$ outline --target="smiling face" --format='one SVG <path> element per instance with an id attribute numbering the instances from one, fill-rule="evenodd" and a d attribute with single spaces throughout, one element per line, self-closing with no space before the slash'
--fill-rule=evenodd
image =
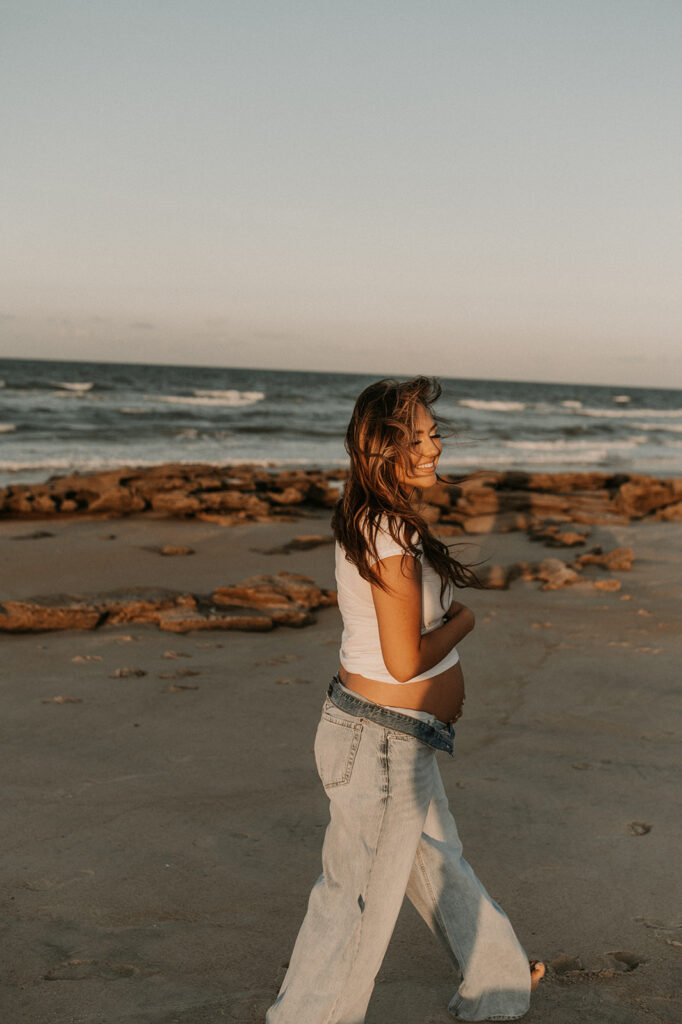
<path id="1" fill-rule="evenodd" d="M 438 426 L 426 406 L 419 404 L 415 410 L 414 425 L 414 432 L 408 455 L 409 467 L 397 466 L 397 472 L 399 483 L 408 487 L 428 488 L 437 482 L 436 469 L 442 449 L 439 438 Z"/>

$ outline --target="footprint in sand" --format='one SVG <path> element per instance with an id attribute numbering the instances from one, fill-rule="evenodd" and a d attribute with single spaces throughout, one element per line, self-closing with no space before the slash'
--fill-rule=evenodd
<path id="1" fill-rule="evenodd" d="M 651 832 L 653 826 L 647 823 L 640 821 L 633 821 L 628 824 L 628 828 L 631 834 L 635 836 L 642 836 Z"/>
<path id="2" fill-rule="evenodd" d="M 195 553 L 194 549 L 186 546 L 178 545 L 166 545 L 162 546 L 141 546 L 141 549 L 163 556 L 170 557 L 187 556 Z"/>
<path id="3" fill-rule="evenodd" d="M 91 879 L 95 874 L 94 870 L 90 869 L 82 869 L 79 874 L 73 877 L 64 879 L 51 879 L 45 877 L 38 879 L 23 882 L 23 888 L 36 892 L 44 892 L 63 888 L 70 885 Z"/>
<path id="4" fill-rule="evenodd" d="M 663 940 L 666 944 L 678 949 L 682 949 L 682 924 L 674 925 L 663 922 L 659 920 L 639 917 L 634 919 L 648 928 L 654 930 L 656 937 Z"/>
<path id="5" fill-rule="evenodd" d="M 10 538 L 13 540 L 22 540 L 51 538 L 55 535 L 48 531 L 38 530 L 31 533 L 20 535 L 16 535 Z"/>
<path id="6" fill-rule="evenodd" d="M 129 977 L 142 974 L 146 976 L 160 972 L 140 968 L 136 965 L 123 963 L 113 963 L 91 959 L 73 958 L 62 962 L 49 970 L 42 978 L 47 981 L 68 981 L 87 980 L 95 978 L 110 980 Z"/>
<path id="7" fill-rule="evenodd" d="M 265 666 L 272 666 L 294 661 L 300 660 L 300 656 L 296 654 L 287 653 L 254 662 L 254 667 Z"/>
<path id="8" fill-rule="evenodd" d="M 599 980 L 610 978 L 633 971 L 646 962 L 645 958 L 628 951 L 619 950 L 605 953 L 586 962 L 579 956 L 560 954 L 549 962 L 550 971 L 560 980 L 573 981 Z"/>

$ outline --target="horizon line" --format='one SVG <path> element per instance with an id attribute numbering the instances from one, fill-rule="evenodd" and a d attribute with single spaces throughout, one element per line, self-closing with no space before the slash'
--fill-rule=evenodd
<path id="1" fill-rule="evenodd" d="M 329 374 L 334 376 L 408 379 L 418 374 L 386 373 L 379 371 L 353 371 L 326 369 L 316 369 L 293 367 L 231 365 L 186 363 L 167 363 L 159 361 L 146 361 L 134 362 L 92 358 L 88 359 L 31 357 L 23 356 L 0 356 L 0 362 L 26 362 L 68 364 L 92 364 L 102 366 L 161 367 L 176 369 L 223 370 L 243 370 L 251 372 L 295 373 L 313 375 Z M 605 388 L 640 391 L 652 390 L 673 392 L 682 391 L 682 387 L 675 387 L 655 385 L 636 385 L 584 382 L 573 380 L 556 380 L 501 377 L 457 377 L 444 374 L 423 374 L 423 376 L 434 377 L 439 380 L 499 384 L 540 384 L 569 387 Z"/>

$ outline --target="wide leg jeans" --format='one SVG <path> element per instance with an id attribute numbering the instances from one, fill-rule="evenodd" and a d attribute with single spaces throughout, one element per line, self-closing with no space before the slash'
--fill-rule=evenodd
<path id="1" fill-rule="evenodd" d="M 417 738 L 345 712 L 327 700 L 317 731 L 315 745 L 317 769 L 330 802 L 330 817 L 322 852 L 322 873 L 313 888 L 280 993 L 266 1015 L 266 1024 L 363 1024 L 376 977 L 384 957 L 405 893 L 447 950 L 463 978 L 449 1008 L 456 1018 L 472 1021 L 516 1019 L 528 1010 L 530 998 L 529 962 L 505 914 L 486 891 L 463 856 L 455 823 L 449 809 L 433 748 Z"/>

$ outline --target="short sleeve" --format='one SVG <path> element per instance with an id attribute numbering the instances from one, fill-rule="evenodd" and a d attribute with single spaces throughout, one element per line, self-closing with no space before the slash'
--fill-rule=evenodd
<path id="1" fill-rule="evenodd" d="M 393 539 L 387 528 L 382 524 L 380 524 L 376 534 L 375 542 L 377 553 L 377 560 L 382 560 L 389 557 L 397 555 L 404 555 L 406 552 L 403 546 Z M 413 535 L 413 543 L 417 543 L 420 548 L 416 531 Z M 370 565 L 376 560 L 370 557 Z"/>

